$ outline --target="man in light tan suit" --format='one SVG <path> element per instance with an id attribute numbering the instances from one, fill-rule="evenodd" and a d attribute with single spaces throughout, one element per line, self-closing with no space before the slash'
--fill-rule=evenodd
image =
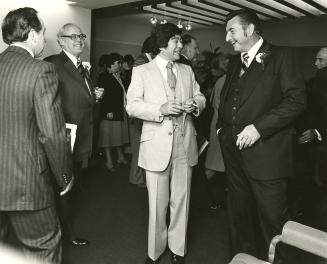
<path id="1" fill-rule="evenodd" d="M 192 115 L 198 116 L 205 105 L 205 99 L 199 90 L 199 86 L 195 80 L 193 72 L 190 66 L 174 62 L 179 59 L 182 46 L 180 29 L 174 24 L 168 23 L 158 26 L 155 33 L 156 37 L 156 43 L 159 53 L 153 61 L 133 69 L 132 80 L 127 95 L 127 111 L 130 116 L 144 120 L 142 129 L 139 158 L 139 166 L 146 170 L 146 180 L 149 198 L 148 255 L 146 264 L 158 263 L 159 259 L 166 247 L 167 242 L 172 255 L 172 263 L 179 264 L 184 262 L 184 256 L 186 252 L 186 239 L 192 166 L 197 165 L 198 155 L 196 140 L 196 132 L 193 124 Z M 167 229 L 166 214 L 168 205 L 170 209 L 170 223 Z"/>

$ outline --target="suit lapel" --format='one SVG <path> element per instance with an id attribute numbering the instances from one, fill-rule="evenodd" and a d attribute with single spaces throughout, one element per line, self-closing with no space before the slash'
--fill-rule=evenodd
<path id="1" fill-rule="evenodd" d="M 177 94 L 177 90 L 178 90 L 181 97 L 181 101 L 184 102 L 186 99 L 191 97 L 190 94 L 190 90 L 186 88 L 188 87 L 182 87 L 184 86 L 182 85 L 187 83 L 186 77 L 190 75 L 186 74 L 182 74 L 184 73 L 184 68 L 180 67 L 179 67 L 178 63 L 175 63 L 175 64 L 177 71 L 177 76 L 176 91 Z"/>
<path id="2" fill-rule="evenodd" d="M 81 84 L 80 86 L 84 93 L 85 93 L 89 96 L 87 97 L 92 97 L 85 82 L 85 80 L 81 75 L 78 70 L 73 63 L 63 51 L 60 55 L 64 57 L 64 67 L 69 73 L 71 77 L 72 77 Z M 91 92 L 93 87 L 91 87 L 90 86 Z"/>
<path id="3" fill-rule="evenodd" d="M 151 79 L 157 80 L 155 87 L 155 88 L 157 91 L 158 99 L 161 100 L 162 98 L 166 99 L 163 101 L 168 101 L 168 93 L 170 88 L 169 88 L 167 83 L 163 77 L 159 68 L 155 60 L 153 60 L 148 63 L 149 75 Z"/>
<path id="4" fill-rule="evenodd" d="M 264 72 L 266 69 L 269 63 L 271 55 L 271 52 L 269 43 L 265 42 L 264 42 L 258 51 L 256 55 L 256 56 L 260 53 L 268 53 L 269 55 L 264 60 L 264 66 L 263 64 L 256 61 L 256 57 L 255 56 L 249 67 L 241 77 L 240 76 L 241 80 L 242 90 L 243 90 L 241 99 L 239 105 L 240 108 L 253 92 L 256 87 L 262 83 L 261 79 L 265 76 Z"/>

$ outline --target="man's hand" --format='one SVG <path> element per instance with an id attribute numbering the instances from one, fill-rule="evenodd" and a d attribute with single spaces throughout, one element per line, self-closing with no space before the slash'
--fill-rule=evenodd
<path id="1" fill-rule="evenodd" d="M 238 146 L 240 150 L 245 148 L 250 147 L 258 140 L 259 140 L 261 136 L 253 124 L 246 126 L 241 133 L 240 132 L 237 136 L 236 146 Z"/>
<path id="2" fill-rule="evenodd" d="M 111 112 L 109 113 L 107 113 L 106 116 L 108 119 L 113 119 L 113 113 Z"/>
<path id="3" fill-rule="evenodd" d="M 95 92 L 94 90 L 96 100 L 98 101 L 99 100 L 103 97 L 104 93 L 104 88 L 95 87 Z"/>
<path id="4" fill-rule="evenodd" d="M 305 144 L 310 142 L 317 138 L 318 136 L 315 130 L 313 129 L 309 129 L 305 131 L 304 131 L 298 139 L 298 143 L 301 144 Z"/>
<path id="5" fill-rule="evenodd" d="M 161 105 L 160 110 L 161 114 L 165 116 L 170 115 L 178 115 L 182 113 L 183 112 L 183 108 L 181 103 L 175 100 L 171 100 L 173 101 L 167 101 L 165 104 Z"/>
<path id="6" fill-rule="evenodd" d="M 189 114 L 196 110 L 196 105 L 193 99 L 187 99 L 184 103 L 183 105 L 184 109 L 185 112 Z"/>
<path id="7" fill-rule="evenodd" d="M 73 186 L 74 181 L 74 177 L 73 175 L 71 180 L 66 187 L 61 193 L 60 191 L 60 196 L 62 196 L 69 192 Z"/>

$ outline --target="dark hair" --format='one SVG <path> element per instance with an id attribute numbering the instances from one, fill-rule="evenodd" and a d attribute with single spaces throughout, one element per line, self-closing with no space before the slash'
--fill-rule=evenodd
<path id="1" fill-rule="evenodd" d="M 252 24 L 254 25 L 254 30 L 257 34 L 261 35 L 262 30 L 261 29 L 261 25 L 260 20 L 256 13 L 256 12 L 253 11 L 248 9 L 242 9 L 234 11 L 233 11 L 227 15 L 226 19 L 226 23 L 233 18 L 237 16 L 237 18 L 238 16 L 242 25 L 245 26 Z"/>
<path id="2" fill-rule="evenodd" d="M 170 39 L 171 38 L 176 35 L 181 35 L 182 30 L 181 29 L 177 27 L 177 25 L 171 23 L 168 23 L 164 24 L 159 24 L 155 29 L 156 47 L 155 53 L 157 54 L 160 52 L 159 48 L 166 48 Z"/>
<path id="3" fill-rule="evenodd" d="M 5 43 L 9 45 L 15 42 L 21 42 L 27 40 L 29 32 L 33 29 L 37 32 L 41 31 L 42 27 L 41 21 L 39 19 L 37 15 L 38 12 L 35 9 L 27 7 L 23 7 L 25 8 L 20 8 L 9 12 L 4 19 L 2 23 L 2 36 Z"/>
<path id="4" fill-rule="evenodd" d="M 155 52 L 156 44 L 156 40 L 154 35 L 151 35 L 145 39 L 143 43 L 141 52 L 144 53 L 153 53 Z"/>
<path id="5" fill-rule="evenodd" d="M 110 53 L 110 54 L 106 56 L 108 57 L 106 57 L 104 62 L 105 62 L 106 67 L 110 67 L 113 63 L 114 65 L 114 62 L 123 60 L 123 56 L 117 53 Z"/>
<path id="6" fill-rule="evenodd" d="M 123 61 L 130 65 L 133 65 L 134 63 L 134 59 L 132 55 L 130 54 L 128 54 L 123 57 Z"/>
<path id="7" fill-rule="evenodd" d="M 191 40 L 196 40 L 196 38 L 191 35 L 187 34 L 185 34 L 181 36 L 182 40 L 184 46 L 187 45 L 193 41 Z"/>

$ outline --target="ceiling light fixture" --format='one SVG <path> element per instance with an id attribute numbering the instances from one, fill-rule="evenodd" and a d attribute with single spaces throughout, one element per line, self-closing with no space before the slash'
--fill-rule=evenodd
<path id="1" fill-rule="evenodd" d="M 186 31 L 190 31 L 192 28 L 191 21 L 191 17 L 189 17 L 189 19 L 185 27 L 185 29 Z"/>
<path id="2" fill-rule="evenodd" d="M 166 17 L 164 14 L 163 17 L 161 21 L 160 20 L 160 24 L 166 24 L 167 22 Z"/>
<path id="3" fill-rule="evenodd" d="M 182 21 L 180 17 L 180 16 L 179 14 L 178 20 L 177 27 L 181 29 L 183 28 Z"/>
<path id="4" fill-rule="evenodd" d="M 157 23 L 157 19 L 155 15 L 153 13 L 152 16 L 150 19 L 150 23 L 154 25 Z"/>
<path id="5" fill-rule="evenodd" d="M 192 28 L 192 24 L 191 26 L 190 21 L 188 21 L 185 27 L 186 32 L 187 31 L 190 31 Z"/>

